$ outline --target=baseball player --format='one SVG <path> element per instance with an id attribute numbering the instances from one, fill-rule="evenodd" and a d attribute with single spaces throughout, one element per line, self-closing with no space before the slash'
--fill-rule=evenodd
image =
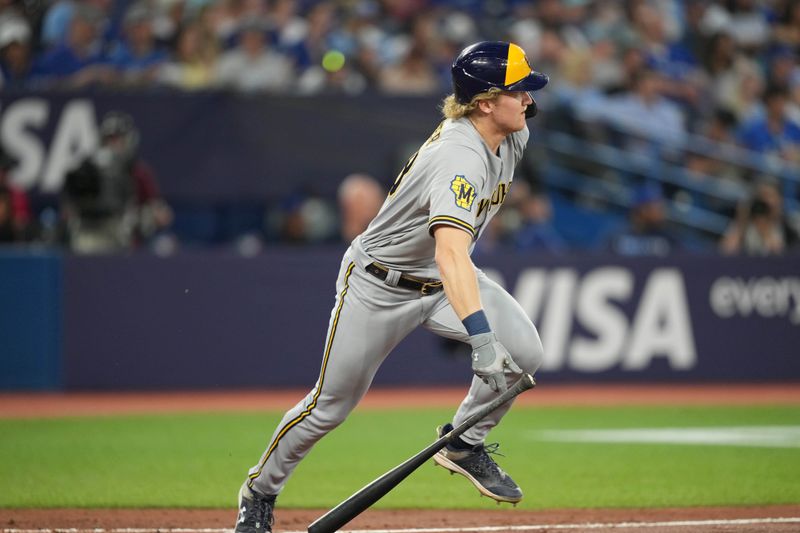
<path id="1" fill-rule="evenodd" d="M 531 68 L 521 47 L 507 42 L 479 42 L 464 49 L 452 64 L 454 93 L 446 98 L 442 109 L 445 119 L 400 171 L 382 207 L 363 234 L 355 238 L 343 258 L 337 281 L 337 295 L 330 319 L 318 381 L 309 394 L 283 416 L 259 462 L 251 470 L 240 491 L 236 533 L 271 531 L 275 501 L 294 469 L 316 442 L 342 422 L 363 397 L 383 360 L 400 341 L 420 325 L 440 335 L 470 343 L 474 376 L 469 392 L 450 423 L 436 429 L 440 435 L 459 424 L 507 388 L 522 371 L 534 374 L 542 359 L 542 345 L 536 329 L 516 300 L 473 265 L 470 255 L 476 241 L 503 204 L 529 136 L 526 119 L 537 114 L 532 92 L 544 88 L 549 78 Z M 523 495 L 519 487 L 494 461 L 482 443 L 511 405 L 505 404 L 464 433 L 458 442 L 435 455 L 436 464 L 468 478 L 481 493 L 500 502 L 519 502 Z"/>

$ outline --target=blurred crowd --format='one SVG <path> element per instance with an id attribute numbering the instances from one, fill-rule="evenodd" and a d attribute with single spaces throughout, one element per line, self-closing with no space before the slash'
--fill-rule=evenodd
<path id="1" fill-rule="evenodd" d="M 693 179 L 725 179 L 749 191 L 731 211 L 731 225 L 718 246 L 725 252 L 776 253 L 796 245 L 795 212 L 786 212 L 800 197 L 787 173 L 800 177 L 800 0 L 325 0 L 76 0 L 24 1 L 0 0 L 0 86 L 2 90 L 69 90 L 79 88 L 155 90 L 219 90 L 296 95 L 380 93 L 394 95 L 442 95 L 451 91 L 449 67 L 457 52 L 472 41 L 491 39 L 511 40 L 524 47 L 535 69 L 551 75 L 551 85 L 539 95 L 543 127 L 619 147 L 629 154 L 655 157 L 681 165 Z M 338 215 L 345 235 L 351 235 L 367 215 L 346 215 L 347 205 L 359 205 L 358 195 L 378 196 L 366 176 L 354 176 L 343 186 L 339 199 L 289 198 L 277 216 L 268 216 L 266 224 L 283 240 L 310 241 L 338 238 L 314 233 L 314 226 L 327 227 Z M 569 244 L 552 226 L 552 204 L 536 176 L 521 183 L 504 219 L 487 235 L 485 249 L 498 242 L 519 249 L 566 250 Z M 619 253 L 662 254 L 680 247 L 680 240 L 664 231 L 664 201 L 681 192 L 636 178 L 626 227 L 607 239 L 608 248 Z M 23 201 L 0 188 L 0 221 L 4 203 L 17 205 L 12 226 L 19 235 L 27 216 Z M 738 165 L 720 146 L 735 146 L 761 158 L 759 168 Z M 163 226 L 170 217 L 163 205 L 154 218 Z M 597 176 L 597 168 L 579 166 L 577 170 Z M 764 166 L 781 171 L 765 177 Z M 697 138 L 713 143 L 700 147 Z"/>
<path id="2" fill-rule="evenodd" d="M 667 106 L 657 112 L 665 127 L 658 135 L 679 136 L 683 122 L 688 126 L 718 105 L 728 109 L 740 123 L 763 110 L 762 98 L 767 87 L 780 88 L 794 104 L 788 113 L 798 121 L 800 10 L 797 0 L 605 0 L 179 0 L 77 0 L 23 1 L 6 0 L 0 3 L 0 40 L 3 88 L 72 88 L 90 85 L 171 87 L 187 90 L 225 87 L 243 91 L 342 92 L 354 94 L 369 90 L 395 94 L 438 94 L 450 90 L 449 65 L 464 45 L 482 39 L 505 39 L 520 43 L 536 67 L 559 81 L 558 97 L 570 99 L 585 112 L 593 113 L 592 96 L 631 88 L 647 77 L 650 92 L 661 94 L 700 115 L 684 122 Z M 644 69 L 657 76 L 640 76 Z"/>

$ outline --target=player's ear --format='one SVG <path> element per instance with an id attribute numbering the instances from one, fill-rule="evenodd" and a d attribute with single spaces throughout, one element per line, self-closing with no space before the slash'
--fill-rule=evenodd
<path id="1" fill-rule="evenodd" d="M 489 114 L 492 110 L 494 106 L 494 99 L 482 99 L 477 102 L 477 109 L 486 114 Z"/>

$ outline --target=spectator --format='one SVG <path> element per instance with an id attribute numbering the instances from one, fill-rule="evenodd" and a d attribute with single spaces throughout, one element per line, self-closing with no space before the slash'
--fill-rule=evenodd
<path id="1" fill-rule="evenodd" d="M 294 57 L 295 63 L 300 70 L 320 65 L 324 56 L 332 47 L 330 41 L 331 32 L 335 25 L 335 5 L 330 1 L 324 1 L 313 4 L 302 24 L 297 26 L 292 25 L 293 34 L 288 32 L 282 32 L 282 38 L 281 47 Z M 290 24 L 294 20 L 290 17 L 286 22 Z"/>
<path id="2" fill-rule="evenodd" d="M 769 37 L 770 29 L 765 13 L 760 4 L 755 0 L 730 0 L 723 5 L 719 2 L 712 2 L 705 12 L 702 23 L 707 31 L 726 31 L 735 38 L 739 47 L 750 53 L 757 53 L 766 43 Z"/>
<path id="3" fill-rule="evenodd" d="M 297 86 L 299 94 L 308 95 L 324 93 L 352 95 L 359 94 L 367 89 L 368 81 L 358 68 L 349 61 L 338 51 L 330 51 L 326 59 L 333 58 L 332 62 L 323 61 L 323 65 L 313 65 L 305 70 L 298 79 Z"/>
<path id="4" fill-rule="evenodd" d="M 340 231 L 342 240 L 348 243 L 364 231 L 369 223 L 376 215 L 385 200 L 386 193 L 381 185 L 372 177 L 366 174 L 351 174 L 344 179 L 338 189 L 338 200 L 340 212 Z"/>
<path id="5" fill-rule="evenodd" d="M 32 56 L 31 43 L 31 29 L 27 22 L 19 16 L 13 15 L 0 17 L 0 77 L 0 88 L 5 89 L 23 89 L 28 81 L 30 73 Z"/>
<path id="6" fill-rule="evenodd" d="M 725 109 L 716 109 L 708 120 L 702 123 L 698 133 L 705 137 L 704 142 L 693 142 L 688 146 L 684 164 L 687 171 L 687 176 L 698 184 L 704 184 L 709 187 L 725 185 L 728 189 L 745 187 L 745 171 L 735 160 L 732 153 L 737 150 L 734 134 L 737 124 L 735 114 Z M 729 200 L 701 195 L 698 190 L 680 190 L 675 197 L 681 196 L 683 201 L 718 212 L 730 210 L 732 206 Z"/>
<path id="7" fill-rule="evenodd" d="M 268 212 L 267 219 L 268 233 L 276 236 L 280 240 L 287 243 L 298 244 L 329 242 L 338 236 L 335 209 L 327 199 L 308 191 L 298 190 L 282 199 L 276 209 Z"/>
<path id="8" fill-rule="evenodd" d="M 644 52 L 640 47 L 633 45 L 620 45 L 618 49 L 611 46 L 611 43 L 607 44 L 598 44 L 592 52 L 604 55 L 613 54 L 616 69 L 612 76 L 607 77 L 603 81 L 602 89 L 604 93 L 611 97 L 615 97 L 628 92 L 632 89 L 638 76 L 646 67 L 646 56 Z M 618 61 L 616 58 L 617 52 L 619 56 Z"/>
<path id="9" fill-rule="evenodd" d="M 800 2 L 794 1 L 783 2 L 783 10 L 774 28 L 773 37 L 779 43 L 785 46 L 792 47 L 796 50 L 800 50 Z"/>
<path id="10" fill-rule="evenodd" d="M 593 59 L 591 53 L 587 51 L 576 51 L 566 54 L 559 68 L 559 76 L 556 85 L 558 89 L 556 96 L 558 100 L 553 107 L 563 111 L 578 121 L 569 128 L 571 132 L 580 134 L 588 137 L 593 136 L 591 129 L 591 123 L 602 116 L 602 111 L 606 104 L 606 97 L 592 82 L 592 64 Z"/>
<path id="11" fill-rule="evenodd" d="M 294 83 L 294 72 L 292 63 L 284 56 L 270 49 L 266 41 L 266 25 L 259 20 L 249 20 L 240 29 L 238 46 L 234 49 L 223 54 L 217 66 L 216 75 L 216 82 L 218 86 L 245 92 L 268 91 L 272 92 L 285 91 Z"/>
<path id="12" fill-rule="evenodd" d="M 124 84 L 139 84 L 153 80 L 159 66 L 168 61 L 168 53 L 157 44 L 153 32 L 153 16 L 150 9 L 145 2 L 140 0 L 128 9 L 124 18 L 124 40 L 116 45 L 110 56 L 111 62 L 120 73 Z"/>
<path id="13" fill-rule="evenodd" d="M 682 112 L 675 104 L 669 101 L 661 95 L 662 79 L 658 73 L 644 69 L 634 77 L 632 90 L 610 99 L 604 111 L 605 119 L 630 137 L 625 142 L 626 148 L 643 153 L 652 153 L 652 149 L 671 148 L 682 147 L 686 140 L 687 133 Z M 658 127 L 652 126 L 658 123 Z"/>
<path id="14" fill-rule="evenodd" d="M 0 146 L 0 188 L 3 192 L 4 200 L 8 204 L 4 206 L 2 222 L 8 226 L 5 231 L 7 235 L 12 235 L 14 240 L 28 240 L 31 236 L 31 221 L 32 217 L 29 198 L 25 191 L 11 184 L 11 171 L 18 162 L 12 157 Z"/>
<path id="15" fill-rule="evenodd" d="M 41 36 L 41 42 L 45 48 L 53 48 L 62 44 L 66 41 L 71 18 L 78 0 L 54 0 L 45 13 L 42 23 Z"/>
<path id="16" fill-rule="evenodd" d="M 764 77 L 758 65 L 749 58 L 739 55 L 735 60 L 730 70 L 717 78 L 712 87 L 717 105 L 727 108 L 734 112 L 738 121 L 743 123 L 753 119 L 763 112 L 761 100 L 764 89 Z"/>
<path id="17" fill-rule="evenodd" d="M 669 38 L 663 13 L 659 12 L 655 7 L 645 3 L 640 3 L 636 9 L 636 24 L 640 37 L 648 66 L 662 75 L 662 94 L 692 106 L 696 106 L 699 102 L 700 90 L 698 75 L 697 61 L 690 51 L 679 42 L 673 42 Z"/>
<path id="18" fill-rule="evenodd" d="M 383 70 L 380 76 L 380 87 L 386 94 L 423 95 L 437 94 L 440 90 L 439 78 L 429 62 L 423 50 L 419 47 L 413 47 L 397 65 L 390 66 Z"/>
<path id="19" fill-rule="evenodd" d="M 747 148 L 763 154 L 768 157 L 776 157 L 795 164 L 800 164 L 800 126 L 788 120 L 785 111 L 787 96 L 786 90 L 779 87 L 772 86 L 764 93 L 765 114 L 743 125 L 738 134 L 741 144 Z"/>
<path id="20" fill-rule="evenodd" d="M 708 3 L 700 1 L 692 1 L 683 3 L 685 21 L 680 41 L 681 45 L 698 61 L 702 61 L 709 44 L 708 37 L 703 30 L 702 23 L 705 12 L 708 7 Z"/>
<path id="21" fill-rule="evenodd" d="M 551 201 L 544 193 L 534 192 L 522 200 L 519 211 L 522 219 L 520 226 L 513 235 L 513 243 L 516 250 L 522 252 L 539 252 L 562 253 L 567 250 L 566 242 L 553 225 L 553 213 Z"/>
<path id="22" fill-rule="evenodd" d="M 128 250 L 171 224 L 172 212 L 158 193 L 153 174 L 138 157 L 139 132 L 128 115 L 118 112 L 111 112 L 105 115 L 100 126 L 101 146 L 75 169 L 67 174 L 63 195 L 63 208 L 70 248 L 77 253 L 112 253 Z"/>
<path id="23" fill-rule="evenodd" d="M 753 194 L 749 200 L 740 203 L 734 219 L 720 241 L 720 250 L 726 254 L 741 254 L 757 256 L 778 255 L 797 245 L 800 238 L 797 231 L 783 214 L 783 201 L 780 191 L 774 182 L 764 181 L 756 186 Z"/>
<path id="24" fill-rule="evenodd" d="M 678 241 L 666 228 L 666 210 L 663 196 L 660 186 L 655 184 L 645 184 L 635 191 L 629 214 L 628 226 L 613 234 L 608 240 L 607 248 L 614 254 L 629 256 L 665 256 L 678 249 Z"/>
<path id="25" fill-rule="evenodd" d="M 170 49 L 174 49 L 179 31 L 182 25 L 182 21 L 186 18 L 185 0 L 160 0 L 154 7 L 152 26 L 153 34 L 158 45 Z"/>
<path id="26" fill-rule="evenodd" d="M 282 50 L 286 50 L 290 51 L 293 47 L 298 46 L 300 41 L 307 31 L 307 23 L 298 13 L 299 8 L 297 0 L 275 0 L 269 12 L 267 21 L 270 28 L 271 40 Z"/>
<path id="27" fill-rule="evenodd" d="M 104 54 L 100 31 L 104 19 L 101 11 L 89 5 L 80 5 L 75 7 L 70 22 L 67 40 L 41 56 L 34 63 L 31 77 L 47 86 L 66 87 L 80 87 L 96 83 L 105 83 L 113 78 L 113 70 Z"/>
<path id="28" fill-rule="evenodd" d="M 201 17 L 206 31 L 215 36 L 216 40 L 221 43 L 226 43 L 232 39 L 240 29 L 240 25 L 245 19 L 245 3 L 241 0 L 216 0 L 203 6 L 199 14 Z"/>
<path id="29" fill-rule="evenodd" d="M 196 22 L 188 22 L 180 29 L 176 40 L 173 58 L 161 66 L 156 78 L 165 85 L 186 90 L 195 90 L 209 88 L 213 82 L 218 52 L 218 44 L 215 38 L 204 31 L 201 25 Z"/>
<path id="30" fill-rule="evenodd" d="M 778 48 L 768 56 L 767 86 L 777 86 L 790 92 L 794 79 L 793 79 L 798 73 L 798 66 L 797 55 L 791 48 Z"/>
<path id="31" fill-rule="evenodd" d="M 12 203 L 11 194 L 8 188 L 0 185 L 0 245 L 17 241 L 16 229 L 13 220 L 12 209 Z"/>

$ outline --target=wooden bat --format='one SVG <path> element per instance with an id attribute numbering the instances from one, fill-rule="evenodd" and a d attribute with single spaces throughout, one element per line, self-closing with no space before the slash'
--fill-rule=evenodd
<path id="1" fill-rule="evenodd" d="M 525 373 L 515 384 L 461 424 L 412 457 L 373 481 L 367 485 L 311 524 L 308 528 L 308 533 L 333 533 L 372 505 L 389 492 L 419 467 L 431 458 L 439 451 L 497 408 L 516 397 L 523 392 L 534 387 L 536 383 L 532 375 Z"/>

